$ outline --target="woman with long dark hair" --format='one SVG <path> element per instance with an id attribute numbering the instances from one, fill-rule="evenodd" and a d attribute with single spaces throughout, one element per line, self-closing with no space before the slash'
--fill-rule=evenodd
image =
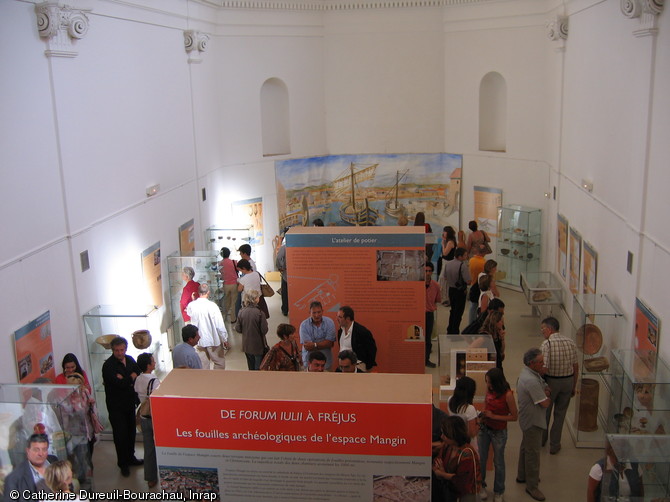
<path id="1" fill-rule="evenodd" d="M 513 392 L 505 378 L 503 371 L 499 368 L 493 368 L 487 371 L 485 378 L 487 389 L 485 400 L 485 407 L 482 413 L 482 423 L 478 435 L 482 484 L 480 495 L 481 500 L 487 498 L 485 477 L 489 446 L 493 445 L 493 462 L 495 471 L 494 480 L 494 502 L 502 502 L 505 489 L 505 460 L 504 456 L 507 439 L 507 423 L 518 419 L 518 411 Z"/>
<path id="2" fill-rule="evenodd" d="M 502 365 L 505 355 L 505 341 L 504 314 L 499 311 L 490 311 L 481 326 L 479 333 L 491 335 L 496 351 L 496 368 L 502 369 Z"/>
<path id="3" fill-rule="evenodd" d="M 432 470 L 438 478 L 445 480 L 447 489 L 451 496 L 446 500 L 457 500 L 463 502 L 475 502 L 481 486 L 481 475 L 478 454 L 470 444 L 470 438 L 464 422 L 459 416 L 448 416 L 442 422 L 442 437 L 443 447 L 433 462 Z"/>
<path id="4" fill-rule="evenodd" d="M 56 376 L 54 383 L 59 384 L 67 384 L 67 377 L 75 373 L 81 375 L 89 392 L 91 392 L 91 388 L 86 373 L 82 368 L 76 356 L 72 353 L 67 353 L 62 360 L 62 365 L 63 373 Z"/>
<path id="5" fill-rule="evenodd" d="M 477 437 L 478 425 L 477 418 L 478 414 L 473 404 L 474 397 L 476 390 L 476 383 L 471 377 L 463 376 L 457 380 L 455 386 L 453 394 L 448 400 L 448 412 L 450 416 L 458 416 L 462 418 L 466 425 L 469 439 Z M 476 444 L 473 446 L 476 448 Z"/>

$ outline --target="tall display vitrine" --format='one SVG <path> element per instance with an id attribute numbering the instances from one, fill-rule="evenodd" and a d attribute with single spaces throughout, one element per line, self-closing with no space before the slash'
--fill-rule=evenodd
<path id="1" fill-rule="evenodd" d="M 215 301 L 221 300 L 223 296 L 222 282 L 218 268 L 220 257 L 215 249 L 210 251 L 197 251 L 185 255 L 173 254 L 167 257 L 169 291 L 171 310 L 171 346 L 181 343 L 181 329 L 185 323 L 182 316 L 180 302 L 183 290 L 186 282 L 183 276 L 184 267 L 192 267 L 195 273 L 193 280 L 201 284 L 206 283 L 210 288 L 210 300 Z"/>
<path id="2" fill-rule="evenodd" d="M 622 339 L 625 322 L 622 310 L 605 294 L 579 294 L 572 297 L 572 314 L 570 324 L 561 326 L 561 333 L 573 339 L 576 343 L 579 368 L 577 387 L 577 395 L 571 401 L 574 419 L 566 421 L 578 447 L 601 447 L 603 435 L 607 430 L 610 386 L 610 378 L 613 344 Z"/>
<path id="3" fill-rule="evenodd" d="M 619 350 L 612 350 L 609 393 L 609 409 L 607 427 L 607 432 L 614 433 L 646 435 L 651 434 L 670 434 L 670 366 L 653 351 Z"/>
<path id="4" fill-rule="evenodd" d="M 541 209 L 518 205 L 503 205 L 498 208 L 498 222 L 499 236 L 497 244 L 496 260 L 498 264 L 498 282 L 516 288 L 520 287 L 521 274 L 538 273 L 540 268 L 542 232 L 542 213 Z"/>
<path id="5" fill-rule="evenodd" d="M 622 492 L 617 495 L 609 493 L 606 487 L 618 485 L 618 481 L 610 479 L 617 474 L 612 470 L 605 472 L 602 481 L 602 502 L 616 502 L 624 500 L 628 502 L 667 502 L 670 498 L 670 446 L 670 435 L 653 435 L 607 434 L 607 440 L 617 460 L 628 467 L 636 468 L 641 476 L 643 496 L 624 496 Z"/>
<path id="6" fill-rule="evenodd" d="M 136 359 L 139 354 L 146 352 L 152 353 L 157 364 L 156 372 L 159 376 L 167 373 L 171 368 L 171 359 L 166 334 L 161 332 L 161 320 L 160 311 L 154 306 L 133 306 L 99 305 L 86 312 L 83 316 L 84 328 L 88 350 L 90 374 L 88 375 L 99 409 L 100 420 L 105 427 L 104 436 L 111 432 L 105 402 L 105 393 L 102 377 L 102 367 L 106 359 L 113 355 L 109 343 L 114 336 L 120 336 L 126 339 L 128 346 L 126 354 Z"/>
<path id="7" fill-rule="evenodd" d="M 5 477 L 26 458 L 25 453 L 29 436 L 35 433 L 45 433 L 49 439 L 49 454 L 55 456 L 60 460 L 71 459 L 76 467 L 75 453 L 79 451 L 81 446 L 88 448 L 88 439 L 81 431 L 77 421 L 73 418 L 76 408 L 74 403 L 78 403 L 76 391 L 77 387 L 72 385 L 55 385 L 48 383 L 33 383 L 29 384 L 0 384 L 0 458 L 0 487 Z M 90 488 L 90 477 L 82 477 L 82 487 Z"/>

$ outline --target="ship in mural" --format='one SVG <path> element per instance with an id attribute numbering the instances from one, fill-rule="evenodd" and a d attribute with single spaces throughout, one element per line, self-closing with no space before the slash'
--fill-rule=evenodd
<path id="1" fill-rule="evenodd" d="M 348 171 L 333 181 L 334 193 L 335 197 L 345 197 L 348 201 L 343 203 L 339 211 L 341 219 L 345 224 L 359 226 L 374 226 L 379 216 L 379 212 L 369 206 L 369 202 L 367 197 L 362 197 L 362 200 L 356 200 L 356 192 L 360 183 L 374 179 L 376 170 L 378 164 L 374 164 L 357 169 L 357 165 L 351 162 Z"/>
<path id="2" fill-rule="evenodd" d="M 405 177 L 410 170 L 405 170 L 404 172 L 396 171 L 396 181 L 392 189 L 388 193 L 386 197 L 385 210 L 386 214 L 395 218 L 398 218 L 403 215 L 407 216 L 407 209 L 399 200 L 398 196 L 400 183 Z"/>
<path id="3" fill-rule="evenodd" d="M 437 233 L 446 224 L 459 229 L 460 185 L 462 174 L 462 159 L 460 155 L 441 153 L 426 154 L 383 154 L 331 155 L 282 160 L 275 162 L 278 212 L 280 228 L 296 225 L 308 226 L 318 217 L 327 226 L 362 226 L 397 225 L 400 218 L 406 218 L 411 225 L 416 214 L 420 211 L 425 213 L 426 219 Z"/>

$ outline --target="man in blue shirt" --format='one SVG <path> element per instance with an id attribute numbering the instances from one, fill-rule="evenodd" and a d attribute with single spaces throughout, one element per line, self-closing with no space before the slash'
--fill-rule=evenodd
<path id="1" fill-rule="evenodd" d="M 299 332 L 302 346 L 302 353 L 304 366 L 308 367 L 308 359 L 310 352 L 317 351 L 323 352 L 326 357 L 326 369 L 330 371 L 332 364 L 332 348 L 336 339 L 336 330 L 334 321 L 328 317 L 323 315 L 323 308 L 321 303 L 317 301 L 313 301 L 310 305 L 310 317 L 301 323 Z"/>

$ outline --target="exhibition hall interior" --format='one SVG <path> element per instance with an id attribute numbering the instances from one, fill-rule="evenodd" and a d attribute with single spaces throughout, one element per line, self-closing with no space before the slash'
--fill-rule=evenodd
<path id="1" fill-rule="evenodd" d="M 443 281 L 432 334 L 425 331 L 424 256 L 429 253 L 438 282 L 445 226 L 469 243 L 473 221 L 487 234 L 499 298 L 505 302 L 505 376 L 515 394 L 527 351 L 544 342 L 542 319 L 552 315 L 577 349 L 576 391 L 567 410 L 560 446 L 547 444 L 539 452 L 541 498 L 529 483 L 516 483 L 522 432 L 517 421 L 509 422 L 503 491 L 494 481 L 492 454 L 486 474 L 488 499 L 499 500 L 585 500 L 595 462 L 605 457 L 605 440 L 624 461 L 640 466 L 646 495 L 630 500 L 670 500 L 670 467 L 665 432 L 670 430 L 670 336 L 663 331 L 670 312 L 666 283 L 670 276 L 670 199 L 666 194 L 670 181 L 670 22 L 662 0 L 296 0 L 286 1 L 170 0 L 4 0 L 0 2 L 0 100 L 3 239 L 0 256 L 3 341 L 0 345 L 0 469 L 3 480 L 24 457 L 15 427 L 26 427 L 27 402 L 54 410 L 55 424 L 63 412 L 52 402 L 67 389 L 49 390 L 67 353 L 75 353 L 90 382 L 103 426 L 85 489 L 168 490 L 165 480 L 183 468 L 194 489 L 213 478 L 221 500 L 245 500 L 253 488 L 254 500 L 298 500 L 278 495 L 283 446 L 226 447 L 184 442 L 170 402 L 177 403 L 184 422 L 201 412 L 176 397 L 213 402 L 255 400 L 260 411 L 281 402 L 279 416 L 297 422 L 310 414 L 284 404 L 315 400 L 358 422 L 346 424 L 352 438 L 378 423 L 399 453 L 370 431 L 379 445 L 323 446 L 283 451 L 317 480 L 336 461 L 336 480 L 349 479 L 347 498 L 354 500 L 429 500 L 432 459 L 426 445 L 414 445 L 414 431 L 436 406 L 444 410 L 458 380 L 467 375 L 477 383 L 474 407 L 484 409 L 486 371 L 495 365 L 496 347 L 457 333 L 469 324 L 469 302 L 457 330 L 451 329 L 448 287 Z M 277 294 L 267 298 L 269 347 L 277 344 L 280 323 L 299 328 L 317 299 L 337 327 L 342 306 L 350 305 L 377 341 L 373 375 L 282 375 L 250 371 L 241 335 L 224 311 L 229 344 L 224 371 L 210 371 L 211 388 L 187 370 L 172 371 L 172 349 L 181 342 L 183 269 L 191 266 L 197 282 L 210 284 L 211 298 L 222 306 L 225 286 L 217 265 L 226 246 L 237 261 L 243 244 L 251 246 L 251 260 Z M 102 382 L 102 364 L 112 355 L 111 334 L 125 337 L 131 357 L 152 351 L 164 390 L 157 390 L 155 416 L 167 416 L 178 436 L 156 424 L 156 447 L 162 483 L 148 485 L 143 466 L 118 467 Z M 48 452 L 62 458 L 75 457 L 74 440 L 63 431 Z M 273 469 L 265 484 L 253 481 L 249 459 Z M 415 495 L 399 498 L 389 481 L 415 484 Z M 275 257 L 284 242 L 288 284 L 281 280 Z M 306 382 L 323 377 L 324 393 L 291 379 L 298 376 Z M 184 456 L 209 448 L 211 459 L 188 462 Z M 33 420 L 36 434 L 51 430 L 46 418 Z M 145 456 L 141 432 L 137 432 L 136 457 Z M 369 378 L 372 387 L 334 378 Z M 331 484 L 323 497 L 313 500 L 339 500 Z M 237 450 L 226 462 L 213 451 Z M 432 338 L 427 366 L 423 347 Z M 365 456 L 370 467 L 354 467 Z M 231 469 L 248 469 L 236 478 Z"/>

